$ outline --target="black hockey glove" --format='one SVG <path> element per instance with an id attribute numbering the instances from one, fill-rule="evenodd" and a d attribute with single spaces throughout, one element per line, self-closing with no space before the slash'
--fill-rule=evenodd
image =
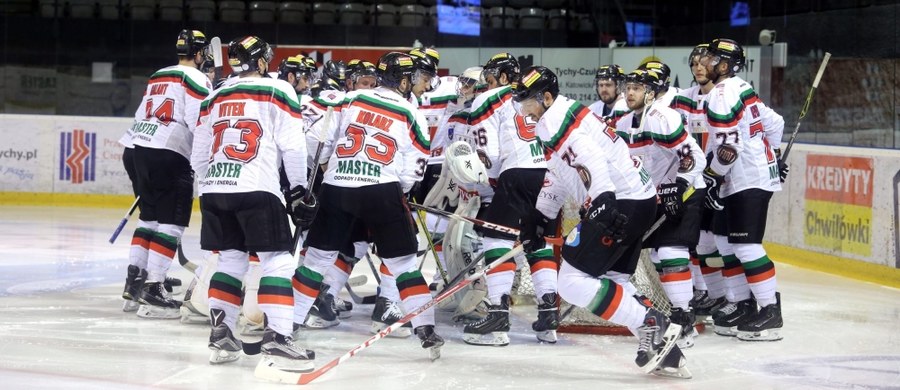
<path id="1" fill-rule="evenodd" d="M 686 180 L 682 178 L 677 178 L 675 182 L 661 185 L 659 188 L 658 194 L 666 216 L 670 219 L 677 219 L 681 217 L 683 206 L 683 197 L 685 192 L 689 186 Z"/>
<path id="2" fill-rule="evenodd" d="M 723 181 L 723 177 L 717 174 L 709 168 L 703 171 L 703 178 L 707 187 L 707 191 L 705 201 L 705 208 L 712 210 L 724 210 L 724 205 L 719 195 L 719 191 L 721 184 Z"/>
<path id="3" fill-rule="evenodd" d="M 534 208 L 529 215 L 520 219 L 521 230 L 518 239 L 523 245 L 525 252 L 531 253 L 544 248 L 546 246 L 546 242 L 544 238 L 546 234 L 552 235 L 556 232 L 551 230 L 552 221 Z"/>
<path id="4" fill-rule="evenodd" d="M 621 213 L 616 208 L 616 199 L 614 193 L 610 192 L 604 192 L 591 202 L 591 206 L 588 210 L 584 220 L 596 226 L 600 231 L 601 235 L 611 238 L 614 242 L 621 242 L 625 237 L 625 227 L 628 222 L 628 217 Z"/>
<path id="5" fill-rule="evenodd" d="M 301 229 L 306 229 L 311 225 L 318 209 L 318 202 L 313 193 L 309 193 L 308 199 L 305 198 L 307 191 L 301 184 L 291 189 L 289 196 L 289 211 L 295 225 Z"/>
<path id="6" fill-rule="evenodd" d="M 790 170 L 789 165 L 781 158 L 782 154 L 781 149 L 775 149 L 777 165 L 778 169 L 781 183 L 785 182 L 787 177 Z"/>

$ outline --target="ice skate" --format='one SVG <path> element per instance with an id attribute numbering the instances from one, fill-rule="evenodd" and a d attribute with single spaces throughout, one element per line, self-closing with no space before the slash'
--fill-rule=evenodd
<path id="1" fill-rule="evenodd" d="M 724 297 L 714 298 L 709 297 L 708 292 L 704 290 L 699 290 L 695 292 L 694 300 L 692 298 L 690 305 L 698 323 L 702 322 L 708 324 L 712 324 L 712 314 L 722 306 L 728 303 Z M 697 292 L 702 292 L 702 297 L 697 296 Z"/>
<path id="2" fill-rule="evenodd" d="M 163 284 L 166 291 L 172 294 L 178 294 L 182 292 L 182 281 L 177 278 L 167 276 Z"/>
<path id="3" fill-rule="evenodd" d="M 467 324 L 464 328 L 463 341 L 469 344 L 475 345 L 498 346 L 505 346 L 509 344 L 508 330 L 510 330 L 509 313 L 510 298 L 509 295 L 503 295 L 499 305 L 488 305 L 488 315 L 482 319 L 473 323 Z"/>
<path id="4" fill-rule="evenodd" d="M 122 297 L 125 301 L 123 305 L 123 312 L 132 312 L 137 311 L 140 305 L 138 301 L 141 291 L 141 289 L 147 276 L 147 272 L 134 265 L 129 265 L 127 268 L 127 273 L 125 285 L 122 295 Z"/>
<path id="5" fill-rule="evenodd" d="M 682 330 L 677 341 L 677 344 L 680 349 L 686 349 L 694 346 L 694 339 L 698 334 L 694 326 L 695 318 L 694 314 L 689 310 L 686 311 L 680 308 L 672 308 L 670 318 L 672 322 L 682 326 Z"/>
<path id="6" fill-rule="evenodd" d="M 307 328 L 316 329 L 322 329 L 338 325 L 340 321 L 337 316 L 334 305 L 334 296 L 327 291 L 326 286 L 318 295 L 310 309 L 304 324 Z"/>
<path id="7" fill-rule="evenodd" d="M 541 299 L 538 303 L 538 320 L 532 323 L 532 328 L 536 333 L 537 339 L 542 342 L 555 343 L 558 341 L 556 331 L 559 326 L 559 314 L 557 306 L 556 308 L 557 293 L 548 293 L 543 295 Z"/>
<path id="8" fill-rule="evenodd" d="M 140 304 L 137 314 L 139 317 L 153 319 L 181 319 L 180 307 L 182 303 L 171 298 L 171 297 L 160 282 L 153 282 L 151 283 L 144 283 L 139 300 Z"/>
<path id="9" fill-rule="evenodd" d="M 758 314 L 749 319 L 744 323 L 737 326 L 737 335 L 738 339 L 746 341 L 778 341 L 784 337 L 779 333 L 783 325 L 783 320 L 781 314 L 780 293 L 776 293 L 776 303 L 768 305 L 760 309 Z"/>
<path id="10" fill-rule="evenodd" d="M 423 325 L 416 328 L 415 332 L 421 342 L 422 348 L 427 349 L 429 352 L 431 360 L 434 361 L 440 357 L 440 349 L 444 344 L 444 339 L 434 332 L 434 325 Z"/>
<path id="11" fill-rule="evenodd" d="M 756 317 L 757 311 L 756 303 L 752 298 L 735 303 L 729 303 L 716 312 L 713 317 L 714 319 L 715 333 L 722 336 L 733 337 L 737 335 L 737 327 L 742 324 Z"/>
<path id="12" fill-rule="evenodd" d="M 235 361 L 239 358 L 242 350 L 242 343 L 234 336 L 232 332 L 224 322 L 225 318 L 225 314 L 223 310 L 217 309 L 210 309 L 210 317 L 212 326 L 208 346 L 211 351 L 209 359 L 210 364 L 220 364 Z"/>
<path id="13" fill-rule="evenodd" d="M 376 334 L 393 324 L 404 316 L 398 304 L 384 297 L 379 296 L 376 301 L 371 318 L 372 318 L 371 333 Z M 408 322 L 388 335 L 388 337 L 404 338 L 409 337 L 412 333 L 411 325 Z"/>
<path id="14" fill-rule="evenodd" d="M 686 360 L 680 348 L 676 345 L 655 369 L 651 373 L 658 376 L 684 379 L 688 379 L 692 378 L 692 373 L 686 368 Z"/>
<path id="15" fill-rule="evenodd" d="M 333 307 L 339 319 L 345 319 L 350 317 L 353 306 L 351 302 L 343 300 L 343 299 L 335 295 L 333 303 Z"/>
<path id="16" fill-rule="evenodd" d="M 296 373 L 304 373 L 314 371 L 314 364 L 315 354 L 312 350 L 307 350 L 296 345 L 290 336 L 285 336 L 277 333 L 268 327 L 265 331 L 261 345 L 261 349 L 262 357 L 256 367 L 255 372 L 255 377 L 269 380 L 274 377 L 278 378 L 278 375 L 267 374 L 267 371 L 275 370 Z"/>
<path id="17" fill-rule="evenodd" d="M 655 369 L 675 345 L 678 337 L 681 331 L 681 326 L 672 322 L 662 313 L 652 308 L 648 309 L 644 321 L 644 325 L 638 328 L 639 345 L 635 362 L 645 373 L 650 373 Z"/>

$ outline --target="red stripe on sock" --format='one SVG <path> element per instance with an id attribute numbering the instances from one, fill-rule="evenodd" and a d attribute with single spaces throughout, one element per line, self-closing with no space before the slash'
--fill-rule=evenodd
<path id="1" fill-rule="evenodd" d="M 754 284 L 757 283 L 764 282 L 770 279 L 775 277 L 775 271 L 774 266 L 773 268 L 763 273 L 747 277 L 748 283 Z"/>
<path id="2" fill-rule="evenodd" d="M 165 247 L 157 243 L 151 242 L 149 247 L 149 251 L 150 250 L 166 257 L 170 260 L 174 258 L 175 254 L 176 254 L 174 250 Z"/>
<path id="3" fill-rule="evenodd" d="M 531 274 L 535 274 L 537 272 L 545 269 L 549 269 L 554 271 L 558 271 L 558 265 L 555 261 L 549 260 L 542 260 L 536 262 L 530 266 Z"/>
<path id="4" fill-rule="evenodd" d="M 503 263 L 491 270 L 486 274 L 490 275 L 495 274 L 503 272 L 516 272 L 516 264 L 514 260 L 512 260 Z"/>
<path id="5" fill-rule="evenodd" d="M 722 270 L 721 268 L 709 267 L 701 267 L 701 272 L 704 276 L 716 273 Z"/>
<path id="6" fill-rule="evenodd" d="M 294 290 L 305 296 L 315 299 L 319 293 L 319 289 L 312 288 L 303 284 L 297 280 L 292 278 L 292 286 Z"/>
<path id="7" fill-rule="evenodd" d="M 430 296 L 430 291 L 426 285 L 422 284 L 423 285 L 416 285 L 402 289 L 399 291 L 401 299 L 404 300 L 410 297 L 417 295 L 426 295 Z"/>
<path id="8" fill-rule="evenodd" d="M 697 266 L 701 265 L 700 264 L 699 258 L 695 257 L 691 257 L 690 260 L 691 264 Z"/>
<path id="9" fill-rule="evenodd" d="M 618 308 L 621 302 L 623 293 L 622 287 L 619 284 L 612 282 L 610 286 L 615 288 L 614 295 L 607 309 L 601 314 L 601 318 L 608 320 L 611 318 Z"/>
<path id="10" fill-rule="evenodd" d="M 387 266 L 383 263 L 382 263 L 379 268 L 380 273 L 384 274 L 382 275 L 393 276 L 390 272 Z"/>
<path id="11" fill-rule="evenodd" d="M 680 272 L 676 273 L 670 273 L 662 275 L 660 277 L 661 282 L 665 283 L 668 282 L 675 282 L 682 281 L 691 280 L 691 276 L 690 272 Z"/>
<path id="12" fill-rule="evenodd" d="M 737 276 L 742 275 L 744 274 L 744 270 L 742 266 L 737 266 L 739 267 L 727 268 L 723 268 L 722 271 L 723 276 L 728 277 L 733 277 Z"/>
<path id="13" fill-rule="evenodd" d="M 350 274 L 352 270 L 349 263 L 348 263 L 339 257 L 335 260 L 335 261 L 334 265 L 346 274 Z"/>
<path id="14" fill-rule="evenodd" d="M 240 305 L 241 297 L 233 295 L 221 290 L 213 288 L 210 288 L 208 294 L 209 294 L 209 298 L 213 298 L 218 299 L 222 301 L 227 302 L 233 305 L 238 306 Z"/>
<path id="15" fill-rule="evenodd" d="M 145 249 L 149 248 L 149 240 L 144 239 L 140 237 L 134 236 L 131 241 L 131 245 L 135 246 L 139 246 Z"/>
<path id="16" fill-rule="evenodd" d="M 258 294 L 258 304 L 268 304 L 281 305 L 294 306 L 294 301 L 293 296 L 288 296 L 268 294 Z"/>

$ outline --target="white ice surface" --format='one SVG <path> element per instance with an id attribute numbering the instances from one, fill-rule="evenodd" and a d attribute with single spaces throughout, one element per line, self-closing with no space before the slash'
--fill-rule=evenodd
<path id="1" fill-rule="evenodd" d="M 438 312 L 438 332 L 448 340 L 440 360 L 431 363 L 414 338 L 381 340 L 307 387 L 323 389 L 594 389 L 630 388 L 779 389 L 900 389 L 900 291 L 777 263 L 779 289 L 783 294 L 784 340 L 779 342 L 748 343 L 703 332 L 694 347 L 685 351 L 693 380 L 665 379 L 642 374 L 633 363 L 636 339 L 618 336 L 561 335 L 557 345 L 538 344 L 529 326 L 536 316 L 534 307 L 514 307 L 509 347 L 474 347 L 461 342 L 462 325 L 450 323 L 448 314 Z M 119 310 L 133 219 L 113 246 L 106 242 L 124 210 L 0 206 L 0 389 L 120 389 L 155 388 L 216 390 L 290 388 L 257 380 L 252 372 L 258 358 L 245 356 L 232 365 L 212 366 L 207 363 L 207 326 L 182 324 L 177 321 L 147 321 Z M 352 318 L 329 330 L 308 331 L 302 343 L 316 351 L 320 366 L 368 338 L 370 306 L 356 305 Z M 195 216 L 183 240 L 189 258 L 202 258 L 199 246 L 199 216 Z M 370 283 L 356 291 L 372 294 L 376 287 L 367 267 L 360 264 L 353 273 L 368 274 Z M 175 263 L 170 273 L 188 283 L 191 275 Z M 426 278 L 430 280 L 433 264 L 426 264 Z"/>

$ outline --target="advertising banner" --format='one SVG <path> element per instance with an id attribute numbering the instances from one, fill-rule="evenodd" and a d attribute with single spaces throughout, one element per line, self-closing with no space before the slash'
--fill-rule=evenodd
<path id="1" fill-rule="evenodd" d="M 874 161 L 870 158 L 837 156 L 816 154 L 807 154 L 806 159 L 806 178 L 804 233 L 804 243 L 810 246 L 869 257 L 872 252 L 872 220 Z"/>

